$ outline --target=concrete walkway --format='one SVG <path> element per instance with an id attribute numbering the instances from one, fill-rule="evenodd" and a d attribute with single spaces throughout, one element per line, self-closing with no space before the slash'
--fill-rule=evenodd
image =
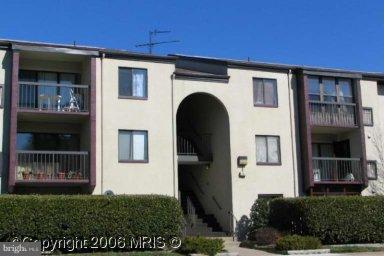
<path id="1" fill-rule="evenodd" d="M 277 254 L 265 252 L 265 251 L 258 250 L 239 247 L 240 242 L 234 241 L 232 241 L 232 238 L 224 238 L 223 241 L 224 239 L 225 250 L 232 254 L 237 253 L 238 256 L 266 256 L 277 255 Z M 357 253 L 352 253 L 332 254 L 334 253 L 326 254 L 308 254 L 305 256 L 359 256 L 384 256 L 384 252 L 361 252 Z"/>

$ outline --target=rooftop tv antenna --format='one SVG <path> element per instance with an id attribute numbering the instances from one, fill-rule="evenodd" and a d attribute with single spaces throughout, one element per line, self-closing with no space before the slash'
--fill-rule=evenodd
<path id="1" fill-rule="evenodd" d="M 149 41 L 148 43 L 140 44 L 136 44 L 135 47 L 148 47 L 148 51 L 150 55 L 151 53 L 152 55 L 154 46 L 160 44 L 173 43 L 180 42 L 180 40 L 172 40 L 166 41 L 154 42 L 154 37 L 158 34 L 169 33 L 172 31 L 166 30 L 159 30 L 155 29 L 154 31 L 149 31 Z"/>

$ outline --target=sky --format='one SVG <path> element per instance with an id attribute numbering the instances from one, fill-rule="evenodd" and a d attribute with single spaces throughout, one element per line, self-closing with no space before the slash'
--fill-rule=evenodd
<path id="1" fill-rule="evenodd" d="M 32 0 L 28 1 L 12 0 L 0 0 L 1 13 L 0 38 L 71 44 L 86 45 L 143 52 L 147 52 L 147 48 L 136 48 L 136 44 L 148 42 L 148 32 L 155 29 L 162 30 L 171 30 L 171 33 L 157 35 L 154 41 L 181 40 L 177 43 L 156 46 L 153 53 L 163 55 L 174 53 L 245 60 L 249 58 L 254 61 L 350 69 L 363 71 L 384 72 L 384 0 L 282 0 L 246 1 L 238 0 L 202 1 L 198 0 L 180 1 L 159 0 L 155 1 L 144 0 L 140 1 L 128 0 Z"/>

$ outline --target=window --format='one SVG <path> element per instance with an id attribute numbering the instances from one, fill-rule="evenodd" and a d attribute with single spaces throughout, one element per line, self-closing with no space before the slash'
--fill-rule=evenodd
<path id="1" fill-rule="evenodd" d="M 373 126 L 373 112 L 372 108 L 363 108 L 363 124 L 366 126 Z"/>
<path id="2" fill-rule="evenodd" d="M 309 76 L 308 81 L 309 99 L 312 101 L 334 102 L 343 103 L 353 103 L 352 79 L 337 78 L 325 77 Z"/>
<path id="3" fill-rule="evenodd" d="M 257 135 L 256 138 L 256 156 L 257 164 L 262 165 L 264 164 L 279 165 L 281 164 L 280 153 L 280 140 L 279 136 L 263 136 Z"/>
<path id="4" fill-rule="evenodd" d="M 384 83 L 382 82 L 378 82 L 377 85 L 377 91 L 378 95 L 379 95 L 383 96 L 384 94 Z"/>
<path id="5" fill-rule="evenodd" d="M 268 199 L 266 200 L 270 199 L 270 200 L 278 198 L 283 198 L 283 194 L 258 194 L 258 199 Z"/>
<path id="6" fill-rule="evenodd" d="M 254 78 L 253 81 L 254 106 L 262 106 L 277 107 L 278 103 L 277 96 L 277 81 L 274 79 L 268 79 Z"/>
<path id="7" fill-rule="evenodd" d="M 118 141 L 118 156 L 119 162 L 148 162 L 148 146 L 147 131 L 119 130 Z"/>
<path id="8" fill-rule="evenodd" d="M 79 134 L 74 134 L 38 133 L 18 132 L 16 139 L 16 150 L 40 150 L 53 151 L 51 150 L 58 151 L 80 151 L 80 138 Z"/>
<path id="9" fill-rule="evenodd" d="M 26 70 L 20 70 L 19 75 L 19 81 L 21 82 L 19 90 L 19 106 L 22 108 L 40 108 L 44 105 L 44 108 L 48 107 L 47 101 L 39 97 L 42 95 L 52 97 L 60 95 L 60 105 L 59 110 L 61 108 L 69 107 L 75 96 L 77 103 L 81 109 L 86 109 L 87 102 L 84 99 L 86 98 L 85 93 L 88 91 L 83 88 L 64 86 L 51 86 L 56 84 L 65 85 L 74 85 L 80 82 L 80 74 L 72 73 L 49 72 Z M 40 83 L 38 87 L 30 83 L 30 82 Z"/>
<path id="10" fill-rule="evenodd" d="M 147 70 L 143 69 L 127 68 L 119 68 L 119 97 L 132 98 L 147 99 Z"/>
<path id="11" fill-rule="evenodd" d="M 376 161 L 374 161 L 370 160 L 372 161 L 367 161 L 367 176 L 369 180 L 377 180 L 377 165 Z"/>

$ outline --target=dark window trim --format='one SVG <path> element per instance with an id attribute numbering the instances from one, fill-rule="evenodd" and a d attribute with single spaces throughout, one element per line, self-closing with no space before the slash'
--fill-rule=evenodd
<path id="1" fill-rule="evenodd" d="M 256 165 L 271 166 L 278 166 L 282 165 L 281 156 L 281 149 L 280 136 L 278 135 L 255 135 L 256 154 Z M 256 138 L 258 137 L 265 137 L 265 138 L 269 137 L 273 137 L 278 138 L 278 153 L 279 161 L 275 163 L 267 162 L 259 162 L 257 160 L 257 147 Z M 266 138 L 267 146 L 266 150 L 267 161 L 268 161 L 268 141 Z"/>
<path id="2" fill-rule="evenodd" d="M 147 68 L 143 68 L 129 67 L 119 66 L 118 69 L 118 99 L 123 99 L 140 100 L 148 100 L 149 91 L 148 90 L 149 86 L 147 85 L 149 84 L 148 77 L 148 70 Z M 141 97 L 137 96 L 134 96 L 120 95 L 119 84 L 119 71 L 120 69 L 143 70 L 147 71 L 146 72 L 145 79 L 146 82 L 145 87 L 145 92 L 146 92 L 145 96 Z"/>
<path id="3" fill-rule="evenodd" d="M 120 160 L 119 157 L 119 139 L 118 142 L 118 163 L 149 163 L 149 134 L 148 130 L 144 130 L 138 129 L 137 130 L 133 129 L 118 129 L 118 137 L 120 132 L 120 131 L 125 132 L 146 132 L 146 146 L 147 150 L 146 159 L 142 160 Z"/>
<path id="4" fill-rule="evenodd" d="M 265 103 L 265 95 L 264 84 L 264 80 L 271 80 L 275 81 L 274 88 L 276 100 L 276 104 L 269 104 L 255 103 L 255 99 L 253 99 L 254 107 L 259 107 L 274 108 L 278 108 L 279 106 L 278 96 L 277 79 L 273 78 L 257 77 L 253 77 L 252 80 L 252 87 L 255 91 L 254 80 L 259 79 L 263 81 L 263 100 Z M 256 92 L 253 92 L 253 96 L 255 93 Z"/>
<path id="5" fill-rule="evenodd" d="M 361 108 L 363 109 L 363 116 L 365 112 L 365 110 L 369 110 L 370 112 L 372 122 L 373 123 L 369 124 L 364 123 L 364 117 L 363 120 L 363 125 L 366 126 L 370 127 L 374 126 L 373 112 L 373 108 L 371 107 L 365 107 Z"/>
<path id="6" fill-rule="evenodd" d="M 377 161 L 375 160 L 367 160 L 367 171 L 368 169 L 368 165 L 370 164 L 374 164 L 375 166 L 375 178 L 370 178 L 367 173 L 367 176 L 368 180 L 377 180 L 378 176 L 377 169 Z"/>

